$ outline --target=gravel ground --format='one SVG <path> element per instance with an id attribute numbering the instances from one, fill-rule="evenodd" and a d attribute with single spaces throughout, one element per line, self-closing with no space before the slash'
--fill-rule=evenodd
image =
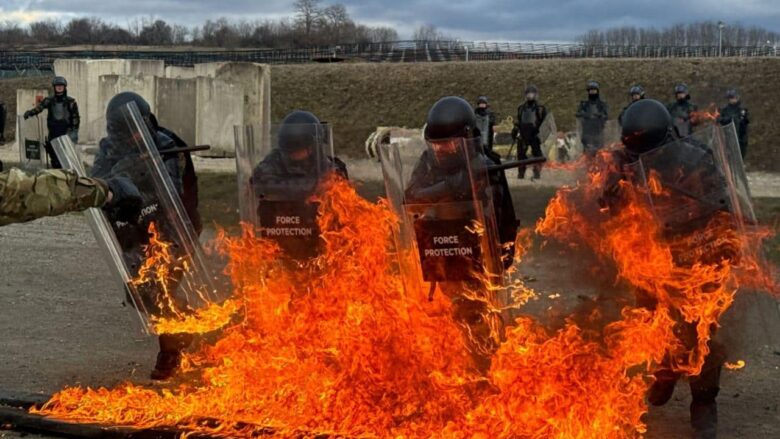
<path id="1" fill-rule="evenodd" d="M 0 372 L 0 392 L 15 392 L 49 394 L 67 385 L 110 386 L 125 381 L 149 384 L 147 377 L 156 353 L 156 340 L 142 335 L 133 310 L 122 306 L 122 292 L 108 272 L 86 223 L 80 215 L 74 214 L 0 228 Z M 720 400 L 721 438 L 780 437 L 780 314 L 775 300 L 764 296 L 741 294 L 724 324 L 723 336 L 732 341 L 732 360 L 745 359 L 748 366 L 740 371 L 724 373 Z M 537 278 L 534 287 L 541 291 L 568 291 L 572 293 L 555 300 L 541 299 L 529 305 L 528 310 L 542 317 L 556 318 L 594 298 L 596 289 L 582 284 L 581 277 L 560 275 L 572 269 L 557 253 L 547 253 L 528 260 L 522 271 Z M 689 398 L 688 386 L 680 384 L 671 403 L 664 407 L 651 409 L 647 419 L 649 426 L 648 438 L 676 438 L 689 436 L 687 409 Z M 754 173 L 750 175 L 754 196 L 780 196 L 780 175 Z M 363 160 L 349 165 L 355 179 L 377 180 L 376 164 Z M 565 173 L 549 172 L 541 182 L 513 181 L 513 185 L 560 185 L 569 178 Z M 197 160 L 197 167 L 203 171 L 230 171 L 233 160 Z M 0 431 L 0 438 L 43 437 Z"/>

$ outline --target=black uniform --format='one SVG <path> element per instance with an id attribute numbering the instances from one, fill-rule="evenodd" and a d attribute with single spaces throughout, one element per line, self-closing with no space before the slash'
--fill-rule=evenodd
<path id="1" fill-rule="evenodd" d="M 547 116 L 547 111 L 544 105 L 540 104 L 535 100 L 531 101 L 526 101 L 518 107 L 517 114 L 513 130 L 513 137 L 518 139 L 518 149 L 517 156 L 518 160 L 524 160 L 528 158 L 527 152 L 530 146 L 533 157 L 543 157 L 543 153 L 541 149 L 541 140 L 539 137 L 540 128 L 542 124 Z M 541 165 L 534 165 L 533 170 L 535 178 L 539 178 L 541 173 Z M 518 178 L 524 178 L 526 169 L 524 166 L 518 169 Z"/>
<path id="2" fill-rule="evenodd" d="M 258 217 L 263 227 L 264 236 L 275 240 L 289 257 L 299 260 L 315 257 L 319 252 L 321 244 L 317 220 L 318 205 L 309 201 L 310 196 L 314 194 L 323 175 L 333 172 L 347 180 L 348 174 L 345 163 L 336 157 L 324 157 L 322 169 L 320 163 L 312 157 L 307 161 L 295 162 L 286 157 L 286 152 L 276 147 L 254 170 L 251 181 L 253 191 L 258 200 Z M 279 214 L 297 217 L 300 222 L 295 228 L 307 231 L 295 236 L 275 234 L 274 219 Z"/>
<path id="3" fill-rule="evenodd" d="M 750 123 L 749 114 L 748 110 L 741 105 L 741 101 L 734 104 L 729 104 L 720 109 L 720 115 L 717 121 L 722 125 L 727 125 L 733 122 L 736 128 L 739 142 L 740 151 L 743 159 L 745 158 L 748 145 L 748 126 Z"/>
<path id="4" fill-rule="evenodd" d="M 684 99 L 668 104 L 667 108 L 673 119 L 673 123 L 678 135 L 681 137 L 686 137 L 692 134 L 696 121 L 692 118 L 694 112 L 698 111 L 698 106 L 690 101 L 690 95 Z"/>
<path id="5" fill-rule="evenodd" d="M 53 168 L 61 168 L 58 158 L 54 153 L 50 142 L 51 140 L 64 135 L 70 135 L 75 144 L 78 139 L 78 132 L 80 121 L 78 106 L 75 100 L 65 92 L 61 94 L 55 94 L 45 98 L 36 106 L 24 114 L 25 118 L 36 115 L 48 109 L 47 120 L 48 136 L 45 147 Z"/>
<path id="6" fill-rule="evenodd" d="M 604 146 L 604 130 L 608 117 L 608 107 L 606 103 L 600 99 L 599 95 L 590 95 L 588 100 L 581 101 L 577 111 L 576 116 L 582 125 L 582 142 L 585 153 L 591 155 Z"/>
<path id="7" fill-rule="evenodd" d="M 481 144 L 485 151 L 492 151 L 494 144 L 494 128 L 496 121 L 496 114 L 488 107 L 484 108 L 478 107 L 474 110 L 477 121 L 477 125 L 480 131 Z"/>
<path id="8" fill-rule="evenodd" d="M 681 267 L 690 267 L 696 264 L 715 265 L 738 257 L 738 250 L 720 236 L 711 236 L 722 231 L 705 227 L 716 217 L 731 212 L 728 184 L 717 164 L 712 150 L 690 138 L 680 139 L 672 125 L 672 118 L 656 100 L 636 107 L 628 114 L 622 137 L 627 149 L 616 152 L 624 167 L 637 161 L 642 153 L 651 152 L 650 156 L 642 156 L 646 175 L 652 171 L 669 190 L 671 195 L 654 200 L 653 206 L 660 220 L 662 238 L 670 243 L 674 263 Z M 688 379 L 692 395 L 691 422 L 699 437 L 714 438 L 717 422 L 717 399 L 721 369 L 726 358 L 725 347 L 711 338 L 707 345 L 709 352 L 705 358 L 701 373 Z M 671 398 L 675 385 L 682 374 L 673 370 L 672 364 L 685 365 L 688 359 L 684 358 L 666 358 L 655 373 L 656 380 L 649 391 L 648 400 L 652 405 L 663 405 Z M 697 322 L 686 322 L 678 310 L 672 310 L 676 322 L 674 331 L 683 346 L 690 350 L 697 349 Z M 608 190 L 605 199 L 611 210 L 621 208 L 620 185 L 616 183 Z M 644 291 L 637 291 L 637 305 L 653 310 L 657 305 L 657 299 Z M 660 114 L 666 118 L 657 118 L 649 124 L 642 124 L 643 111 Z M 628 172 L 612 181 L 633 176 Z M 709 332 L 713 337 L 716 328 L 712 327 Z M 665 144 L 663 151 L 655 149 Z"/>
<path id="9" fill-rule="evenodd" d="M 148 113 L 148 104 L 138 95 L 126 92 L 118 95 L 109 102 L 107 137 L 100 140 L 98 153 L 89 176 L 105 179 L 119 177 L 127 178 L 141 195 L 140 215 L 132 219 L 124 218 L 118 209 L 107 209 L 106 214 L 122 249 L 125 262 L 134 277 L 145 259 L 144 250 L 149 243 L 149 224 L 154 222 L 163 241 L 174 242 L 173 251 L 184 248 L 182 244 L 176 245 L 177 234 L 171 229 L 168 221 L 162 220 L 162 211 L 153 180 L 148 174 L 147 165 L 134 147 L 129 146 L 128 137 L 133 135 L 117 110 L 111 111 L 112 107 L 118 108 L 127 102 L 136 101 L 153 134 L 158 151 L 162 153 L 166 150 L 187 146 L 184 141 L 171 131 L 159 126 L 154 115 Z M 197 235 L 202 232 L 202 224 L 198 209 L 198 191 L 197 180 L 190 152 L 162 155 L 163 163 L 182 201 L 183 206 Z M 192 342 L 192 334 L 162 334 L 159 338 L 160 350 L 152 379 L 164 379 L 170 377 L 179 364 L 182 350 Z M 165 317 L 173 317 L 169 310 L 160 308 L 163 293 L 157 285 L 147 285 L 140 295 L 144 305 L 152 314 Z M 122 205 L 123 193 L 117 193 L 113 205 Z M 178 280 L 174 279 L 168 289 L 176 293 Z M 184 304 L 177 304 L 181 310 Z"/>

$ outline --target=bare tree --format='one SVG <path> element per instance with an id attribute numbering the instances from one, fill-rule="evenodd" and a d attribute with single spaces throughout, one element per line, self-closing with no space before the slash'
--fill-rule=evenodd
<path id="1" fill-rule="evenodd" d="M 155 20 L 154 22 L 143 27 L 138 38 L 140 44 L 147 45 L 157 45 L 155 46 L 169 45 L 173 44 L 173 29 L 164 20 Z"/>
<path id="2" fill-rule="evenodd" d="M 313 33 L 318 23 L 322 17 L 322 10 L 318 7 L 322 0 L 296 0 L 294 4 L 294 8 L 296 12 L 296 18 L 304 33 L 305 38 L 310 41 Z"/>
<path id="3" fill-rule="evenodd" d="M 427 25 L 422 25 L 415 30 L 413 35 L 413 39 L 417 41 L 440 41 L 445 39 L 444 35 L 434 26 L 429 24 L 425 24 Z"/>

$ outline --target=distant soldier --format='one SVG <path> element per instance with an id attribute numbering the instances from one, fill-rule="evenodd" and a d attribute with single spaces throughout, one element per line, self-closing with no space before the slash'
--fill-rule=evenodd
<path id="1" fill-rule="evenodd" d="M 672 115 L 674 127 L 680 137 L 686 137 L 693 133 L 696 122 L 694 114 L 698 109 L 697 105 L 692 104 L 688 85 L 681 83 L 675 86 L 674 90 L 676 101 L 667 106 L 668 111 Z"/>
<path id="2" fill-rule="evenodd" d="M 6 119 L 7 115 L 7 108 L 5 103 L 4 102 L 0 101 L 0 143 L 5 142 L 4 132 Z"/>
<path id="3" fill-rule="evenodd" d="M 729 103 L 724 107 L 720 109 L 718 121 L 721 125 L 727 125 L 733 122 L 736 128 L 739 142 L 740 151 L 743 159 L 745 158 L 748 144 L 748 126 L 750 122 L 748 110 L 742 106 L 740 96 L 736 89 L 729 89 L 726 94 Z"/>
<path id="4" fill-rule="evenodd" d="M 0 173 L 0 226 L 16 223 L 31 221 L 46 216 L 57 216 L 68 212 L 81 211 L 89 208 L 106 206 L 131 213 L 125 216 L 130 218 L 133 212 L 140 210 L 140 196 L 123 178 L 116 178 L 105 181 L 101 179 L 81 177 L 71 170 L 44 170 L 32 175 L 13 167 L 9 171 Z M 116 205 L 114 193 L 122 193 L 121 205 Z"/>
<path id="5" fill-rule="evenodd" d="M 477 106 L 474 110 L 477 122 L 477 127 L 480 132 L 481 143 L 484 151 L 487 153 L 493 150 L 494 140 L 494 128 L 496 120 L 495 113 L 490 108 L 487 96 L 479 96 L 477 100 Z"/>
<path id="6" fill-rule="evenodd" d="M 518 141 L 518 150 L 517 154 L 518 160 L 527 160 L 527 149 L 530 147 L 534 157 L 543 157 L 539 135 L 542 124 L 547 116 L 547 111 L 544 105 L 537 103 L 538 91 L 537 87 L 533 85 L 529 85 L 525 90 L 525 101 L 517 108 L 517 115 L 512 133 L 512 137 Z M 539 179 L 541 175 L 541 165 L 534 165 L 533 169 L 534 179 Z M 518 170 L 518 179 L 524 179 L 526 168 L 521 166 Z"/>
<path id="7" fill-rule="evenodd" d="M 604 145 L 604 131 L 608 117 L 608 107 L 606 103 L 600 99 L 600 87 L 597 82 L 592 81 L 587 84 L 586 90 L 588 94 L 588 99 L 580 102 L 577 110 L 576 117 L 582 126 L 581 139 L 585 154 L 592 156 Z"/>
<path id="8" fill-rule="evenodd" d="M 45 98 L 34 108 L 25 112 L 23 117 L 26 119 L 37 115 L 45 110 L 48 110 L 47 120 L 48 134 L 48 138 L 45 144 L 45 148 L 53 168 L 61 168 L 61 164 L 53 151 L 51 144 L 51 140 L 64 135 L 68 135 L 74 143 L 78 143 L 78 133 L 80 122 L 80 118 L 77 104 L 74 98 L 67 95 L 67 82 L 64 77 L 58 76 L 53 79 L 52 83 L 54 94 Z"/>
<path id="9" fill-rule="evenodd" d="M 618 122 L 622 127 L 623 116 L 626 111 L 633 103 L 645 98 L 645 91 L 642 86 L 637 84 L 632 86 L 629 90 L 628 94 L 630 98 L 630 102 L 622 109 L 620 114 L 618 118 Z"/>

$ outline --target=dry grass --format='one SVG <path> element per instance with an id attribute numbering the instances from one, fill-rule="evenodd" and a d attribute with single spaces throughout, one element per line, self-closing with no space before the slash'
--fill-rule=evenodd
<path id="1" fill-rule="evenodd" d="M 460 95 L 474 101 L 479 94 L 489 95 L 494 109 L 502 117 L 513 114 L 527 83 L 535 83 L 541 89 L 541 99 L 555 115 L 559 129 L 568 130 L 574 126 L 574 112 L 579 101 L 584 98 L 584 85 L 590 79 L 598 80 L 603 87 L 602 94 L 610 105 L 611 117 L 615 118 L 627 101 L 627 89 L 635 82 L 643 84 L 649 96 L 665 101 L 671 99 L 671 89 L 679 80 L 690 84 L 694 100 L 702 107 L 712 103 L 723 105 L 725 88 L 739 86 L 753 119 L 749 163 L 752 169 L 780 171 L 780 151 L 774 139 L 780 138 L 780 125 L 776 124 L 775 105 L 780 99 L 780 59 L 748 59 L 632 60 L 539 60 L 460 63 L 410 64 L 342 64 L 274 66 L 272 76 L 272 107 L 274 119 L 278 120 L 288 111 L 297 108 L 309 109 L 334 124 L 335 136 L 342 154 L 361 154 L 364 140 L 375 126 L 422 126 L 429 105 L 443 95 Z"/>

